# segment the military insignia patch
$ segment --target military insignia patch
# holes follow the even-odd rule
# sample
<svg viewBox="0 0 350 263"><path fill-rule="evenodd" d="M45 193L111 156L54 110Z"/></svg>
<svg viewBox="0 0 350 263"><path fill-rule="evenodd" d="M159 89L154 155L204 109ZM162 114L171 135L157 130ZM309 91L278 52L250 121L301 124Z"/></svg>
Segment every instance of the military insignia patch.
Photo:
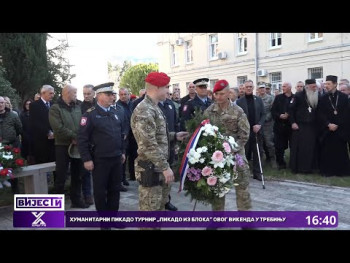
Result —
<svg viewBox="0 0 350 263"><path fill-rule="evenodd" d="M87 117L82 117L81 120L80 124L81 126L85 126L87 122Z"/></svg>
<svg viewBox="0 0 350 263"><path fill-rule="evenodd" d="M187 105L184 105L183 110L184 111L188 110L187 109Z"/></svg>
<svg viewBox="0 0 350 263"><path fill-rule="evenodd" d="M172 108L172 106L170 105L168 105L171 110Z"/></svg>

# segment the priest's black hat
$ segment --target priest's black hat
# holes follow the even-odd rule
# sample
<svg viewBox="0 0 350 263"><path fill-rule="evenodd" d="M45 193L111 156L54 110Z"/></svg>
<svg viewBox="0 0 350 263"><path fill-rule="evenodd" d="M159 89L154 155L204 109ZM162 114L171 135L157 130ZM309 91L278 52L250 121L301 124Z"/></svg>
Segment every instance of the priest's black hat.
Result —
<svg viewBox="0 0 350 263"><path fill-rule="evenodd" d="M337 83L337 81L338 77L333 75L329 75L327 76L326 77L326 81L332 81L333 83Z"/></svg>
<svg viewBox="0 0 350 263"><path fill-rule="evenodd" d="M316 84L316 80L314 79L306 79L305 82L306 85L311 84Z"/></svg>

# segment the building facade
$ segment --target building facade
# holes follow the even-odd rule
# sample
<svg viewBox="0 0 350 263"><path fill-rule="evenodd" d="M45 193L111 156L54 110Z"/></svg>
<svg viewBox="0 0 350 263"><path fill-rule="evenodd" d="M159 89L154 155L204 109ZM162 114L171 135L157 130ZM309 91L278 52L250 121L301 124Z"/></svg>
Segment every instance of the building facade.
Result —
<svg viewBox="0 0 350 263"><path fill-rule="evenodd" d="M324 80L326 75L336 75L340 78L350 78L350 33L165 33L160 35L158 43L160 52L159 63L159 70L168 74L171 78L171 85L180 87L182 97L187 94L187 85L195 79L206 77L210 79L210 85L212 89L217 79L225 79L229 82L231 87L244 83L246 79L252 79L254 83L263 82L271 83L273 89L281 89L282 82L291 82L294 90L297 82L310 78L315 78L319 80Z"/></svg>

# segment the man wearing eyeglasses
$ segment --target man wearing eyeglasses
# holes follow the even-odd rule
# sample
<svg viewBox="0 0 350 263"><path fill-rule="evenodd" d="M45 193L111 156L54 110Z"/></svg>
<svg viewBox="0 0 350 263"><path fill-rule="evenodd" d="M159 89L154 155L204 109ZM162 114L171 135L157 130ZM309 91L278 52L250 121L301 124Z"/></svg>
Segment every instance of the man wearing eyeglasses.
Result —
<svg viewBox="0 0 350 263"><path fill-rule="evenodd" d="M183 105L181 113L181 130L185 130L186 129L185 124L186 121L191 119L194 117L194 113L196 109L200 109L202 112L208 108L212 103L212 101L208 96L208 88L207 90L209 79L207 78L202 78L194 81L193 83L196 87L196 91L197 95L191 100L189 100Z"/></svg>

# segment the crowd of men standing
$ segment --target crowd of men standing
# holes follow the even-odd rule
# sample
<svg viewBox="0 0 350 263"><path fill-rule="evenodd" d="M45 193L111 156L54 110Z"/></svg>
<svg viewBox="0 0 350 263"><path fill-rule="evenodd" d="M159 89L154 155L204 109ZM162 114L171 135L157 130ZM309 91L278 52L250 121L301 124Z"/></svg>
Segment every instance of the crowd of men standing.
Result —
<svg viewBox="0 0 350 263"><path fill-rule="evenodd" d="M177 148L176 141L181 141L188 136L185 123L194 116L195 110L201 110L214 121L227 125L232 134L241 145L241 153L245 156L246 165L241 172L242 178L241 186L236 189L238 210L247 210L251 208L248 186L249 166L254 179L261 180L260 160L265 153L265 163L280 170L289 167L293 173L319 173L325 176L337 176L350 175L350 166L348 144L350 140L350 84L343 79L337 90L337 76L328 75L324 84L312 79L297 82L296 93L292 94L292 83L283 82L281 94L272 95L267 84L259 84L254 96L254 81L248 80L238 88L232 88L226 80L221 80L216 83L212 93L208 89L209 78L199 78L188 85L188 95L181 98L179 89L169 90L170 79L165 73L153 72L145 78L145 89L141 89L139 98L133 101L127 88L119 88L119 100L116 100L116 93L111 82L95 86L86 84L83 89L84 101L77 100L77 88L69 84L65 85L57 102L53 104L54 90L51 85L43 85L38 100L27 99L23 105L23 110L19 115L12 110L11 106L5 107L5 98L0 96L0 136L3 143L22 147L22 157L27 158L28 164L35 164L56 161L56 171L54 175L54 193L64 193L64 186L69 173L71 177L70 197L72 202L72 207L85 208L95 202L97 211L119 210L120 191L127 191L126 167L129 167L129 180L136 180L140 182L139 194L140 210L178 210L170 201L170 184L174 179L174 169L177 158ZM224 210L224 198L221 203L213 206L213 210ZM290 148L290 164L286 164L285 151ZM16 180L12 180L13 192L18 192ZM149 171L156 177L141 177Z"/></svg>

